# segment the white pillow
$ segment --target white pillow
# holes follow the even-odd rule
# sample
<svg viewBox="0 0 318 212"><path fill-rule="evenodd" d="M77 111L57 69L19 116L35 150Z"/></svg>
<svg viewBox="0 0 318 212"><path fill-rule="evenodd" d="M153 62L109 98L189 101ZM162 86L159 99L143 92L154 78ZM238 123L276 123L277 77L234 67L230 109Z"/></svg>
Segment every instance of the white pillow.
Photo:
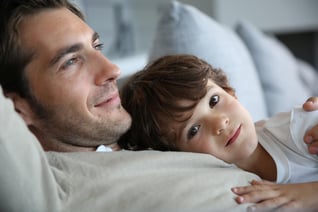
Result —
<svg viewBox="0 0 318 212"><path fill-rule="evenodd" d="M314 96L318 96L318 70L317 70L311 65L307 62L303 60L299 59L297 59L298 67L299 65L298 72L298 73L304 85L305 86L311 91L311 95Z"/></svg>
<svg viewBox="0 0 318 212"><path fill-rule="evenodd" d="M238 97L241 102L250 112L254 120L262 119L267 116L267 112L264 98L259 79L250 55L240 38L230 29L222 26L211 18L192 6L173 1L171 5L164 10L161 18L158 24L155 38L152 49L150 52L150 60L154 59L167 54L192 54L201 58L210 63L214 67L223 69L227 74L232 85L235 89Z"/></svg>
<svg viewBox="0 0 318 212"><path fill-rule="evenodd" d="M288 49L283 44L273 37L268 36L248 22L242 21L237 24L236 31L245 43L248 48L256 66L263 88L270 117L271 116L279 112L287 111L291 110L293 106L302 104L311 94L309 90L304 86L298 74L298 65L296 59Z"/></svg>
<svg viewBox="0 0 318 212"><path fill-rule="evenodd" d="M0 141L7 140L18 140L22 142L28 142L31 140L38 142L34 135L30 132L22 118L16 113L14 109L13 102L9 99L4 97L2 88L0 85L0 127L1 125ZM17 145L17 153L20 152L18 151L19 147Z"/></svg>

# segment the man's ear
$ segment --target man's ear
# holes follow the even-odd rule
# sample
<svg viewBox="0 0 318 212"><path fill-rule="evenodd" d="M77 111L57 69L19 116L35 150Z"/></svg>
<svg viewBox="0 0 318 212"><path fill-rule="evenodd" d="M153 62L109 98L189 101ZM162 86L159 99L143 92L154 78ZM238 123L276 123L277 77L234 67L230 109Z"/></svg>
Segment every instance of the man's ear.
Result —
<svg viewBox="0 0 318 212"><path fill-rule="evenodd" d="M33 113L30 105L26 99L21 97L19 94L12 92L10 93L5 93L5 96L11 99L13 102L15 110L21 117L28 126L33 124Z"/></svg>

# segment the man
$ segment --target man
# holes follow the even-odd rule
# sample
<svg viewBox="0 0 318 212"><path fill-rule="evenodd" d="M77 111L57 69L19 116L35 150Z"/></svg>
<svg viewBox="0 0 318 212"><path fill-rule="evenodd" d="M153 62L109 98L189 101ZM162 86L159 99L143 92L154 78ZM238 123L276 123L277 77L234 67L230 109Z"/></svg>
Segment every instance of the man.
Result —
<svg viewBox="0 0 318 212"><path fill-rule="evenodd" d="M66 8L44 10L33 14L27 14L33 12L25 9L13 24L18 23L14 42L10 43L10 48L19 51L23 49L23 54L17 58L11 58L15 52L2 51L1 83L7 96L14 101L15 107L31 130L36 136L45 150L58 151L91 151L101 144L107 145L112 144L129 128L131 121L127 112L121 106L116 81L120 73L119 68L104 57L101 51L102 44L97 33L87 26L78 10L66 1L56 1L57 6ZM12 74L17 74L23 89L14 87L17 83L13 78ZM5 72L10 67L16 70L14 72ZM4 58L10 58L12 62L7 64ZM10 81L5 79L11 73Z"/></svg>
<svg viewBox="0 0 318 212"><path fill-rule="evenodd" d="M106 200L123 198L124 194L111 197L99 194L109 191L110 195L114 192L114 188L124 186L126 192L139 188L150 188L146 191L138 190L140 195L147 191L158 192L158 198L161 189L159 181L168 181L177 171L166 177L157 179L147 184L141 176L153 174L148 170L142 170L134 177L127 177L125 173L115 182L112 172L122 173L120 168L113 170L106 170L112 163L117 163L115 157L129 158L130 162L139 161L131 167L138 167L139 162L146 153L136 153L142 155L137 157L132 153L110 154L106 156L86 154L62 154L53 152L72 152L95 151L99 146L104 145L115 149L117 139L130 127L131 119L129 115L121 106L116 81L120 73L119 68L108 60L100 51L102 45L97 34L83 21L82 14L71 4L65 0L1 1L0 21L2 28L0 35L0 83L6 96L13 101L15 109L36 137L45 151L55 151L44 156L34 145L29 148L27 144L21 142L20 151L31 151L37 158L28 158L24 161L11 148L15 160L10 164L12 179L0 182L1 186L6 186L2 207L6 209L11 208L56 211L62 208L86 210L91 209L91 203L84 207L86 202L92 203L91 197L96 201L96 206L102 208L103 198ZM23 169L27 167L30 174L27 178L22 176L19 168L20 162ZM151 207L160 205L161 210L169 209L170 204L166 200L162 205L157 203ZM98 190L88 194L86 188L101 187L105 186L104 190ZM92 168L92 165L105 158L109 160ZM97 173L101 169L106 169L102 179ZM138 205L139 200L137 198L129 203ZM127 181L134 181L134 186L128 185ZM160 161L155 162L153 166L161 165ZM189 194L183 199L192 198ZM95 177L93 182L89 181L91 177ZM16 184L22 187L13 188ZM207 176L212 173L205 172ZM105 180L108 184L102 184Z"/></svg>

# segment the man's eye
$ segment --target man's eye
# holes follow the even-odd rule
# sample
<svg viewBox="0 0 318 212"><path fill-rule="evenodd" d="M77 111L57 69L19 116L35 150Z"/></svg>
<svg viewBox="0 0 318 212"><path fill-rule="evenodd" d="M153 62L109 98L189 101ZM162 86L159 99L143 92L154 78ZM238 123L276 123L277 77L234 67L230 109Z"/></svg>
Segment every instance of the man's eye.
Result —
<svg viewBox="0 0 318 212"><path fill-rule="evenodd" d="M219 101L219 96L217 95L213 95L210 99L209 104L212 109Z"/></svg>
<svg viewBox="0 0 318 212"><path fill-rule="evenodd" d="M188 132L187 137L188 141L189 140L195 136L198 132L200 128L200 125L196 125L196 126L191 127Z"/></svg>
<svg viewBox="0 0 318 212"><path fill-rule="evenodd" d="M100 43L96 45L95 44L94 48L99 51L103 50L104 44L102 43Z"/></svg>
<svg viewBox="0 0 318 212"><path fill-rule="evenodd" d="M78 58L72 58L68 60L64 63L64 64L62 68L64 69L68 68L68 67L73 65L77 63L78 62Z"/></svg>

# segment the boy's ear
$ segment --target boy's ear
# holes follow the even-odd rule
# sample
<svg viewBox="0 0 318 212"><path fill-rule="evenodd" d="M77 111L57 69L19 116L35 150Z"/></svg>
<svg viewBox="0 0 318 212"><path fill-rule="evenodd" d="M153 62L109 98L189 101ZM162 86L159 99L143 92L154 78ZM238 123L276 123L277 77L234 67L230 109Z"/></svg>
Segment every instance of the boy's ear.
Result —
<svg viewBox="0 0 318 212"><path fill-rule="evenodd" d="M19 94L12 92L10 93L5 93L5 96L11 99L13 102L15 110L21 117L28 126L31 125L32 125L33 121L32 116L33 118L33 113L30 105L26 99L21 97Z"/></svg>

